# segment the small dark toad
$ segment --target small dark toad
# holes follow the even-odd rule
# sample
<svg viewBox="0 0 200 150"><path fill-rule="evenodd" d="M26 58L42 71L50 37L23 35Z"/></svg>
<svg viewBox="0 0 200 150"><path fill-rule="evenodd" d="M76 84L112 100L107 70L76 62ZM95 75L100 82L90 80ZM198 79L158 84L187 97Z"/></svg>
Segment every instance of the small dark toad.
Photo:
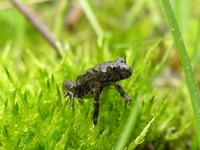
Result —
<svg viewBox="0 0 200 150"><path fill-rule="evenodd" d="M94 97L94 100L93 107L94 105L93 123L95 125L97 124L99 112L99 101L100 95L103 89L109 85L113 85L115 89L119 92L121 96L126 102L128 104L130 103L131 99L125 92L121 86L117 82L123 79L129 78L132 74L132 72L131 67L127 65L125 60L120 57L114 61L111 61L105 62L87 70L77 77L77 79L75 82L68 80L64 81L62 86L64 94L64 97L69 96L71 101L72 106L73 108L74 102L74 98L78 98L76 99L81 103L82 99L85 98L89 98Z"/></svg>

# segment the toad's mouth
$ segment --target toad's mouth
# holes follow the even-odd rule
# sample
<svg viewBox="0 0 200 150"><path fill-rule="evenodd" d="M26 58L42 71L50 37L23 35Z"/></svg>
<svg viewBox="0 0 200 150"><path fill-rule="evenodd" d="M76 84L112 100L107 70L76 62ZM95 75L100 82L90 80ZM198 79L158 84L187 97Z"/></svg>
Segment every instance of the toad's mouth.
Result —
<svg viewBox="0 0 200 150"><path fill-rule="evenodd" d="M123 79L130 77L132 75L132 71L130 67L126 65L124 65L120 67L121 71L120 74Z"/></svg>

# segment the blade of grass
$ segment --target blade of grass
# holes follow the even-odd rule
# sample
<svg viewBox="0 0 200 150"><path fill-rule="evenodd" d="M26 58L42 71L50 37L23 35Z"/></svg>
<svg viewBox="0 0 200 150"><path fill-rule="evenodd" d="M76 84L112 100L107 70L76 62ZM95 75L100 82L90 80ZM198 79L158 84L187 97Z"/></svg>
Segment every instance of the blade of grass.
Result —
<svg viewBox="0 0 200 150"><path fill-rule="evenodd" d="M130 9L128 10L125 20L127 21L123 22L126 24L124 24L126 28L130 28L134 23L134 19L137 17L138 13L142 10L144 5L146 1L147 0L140 0L135 3L132 3L132 5ZM136 4L138 5L135 5Z"/></svg>
<svg viewBox="0 0 200 150"><path fill-rule="evenodd" d="M112 149L116 150L120 150L124 149L125 146L127 142L132 130L134 129L137 119L138 112L141 104L143 102L141 101L136 101L136 103L135 103L133 108L132 109L128 119L127 120L127 121L121 134L119 137L119 138L114 148Z"/></svg>
<svg viewBox="0 0 200 150"><path fill-rule="evenodd" d="M199 146L200 144L200 97L199 93L195 80L191 65L190 64L190 60L187 54L187 53L183 40L182 36L180 32L179 27L176 20L172 7L169 1L170 0L161 0L164 7L165 13L167 17L170 28L176 45L178 50L178 53L182 63L185 76L190 96L194 114L196 125L196 131L198 135L199 141Z"/></svg>
<svg viewBox="0 0 200 150"><path fill-rule="evenodd" d="M151 125L155 119L155 116L144 128L142 132L141 131L140 135L138 135L136 139L128 146L128 149L135 149L137 145L141 144L145 139L145 137L149 130L151 126Z"/></svg>
<svg viewBox="0 0 200 150"><path fill-rule="evenodd" d="M87 0L79 0L79 2L84 12L88 19L91 24L91 25L93 28L96 34L99 38L102 38L103 36L103 30L100 25L98 21L97 20L97 19L94 14Z"/></svg>

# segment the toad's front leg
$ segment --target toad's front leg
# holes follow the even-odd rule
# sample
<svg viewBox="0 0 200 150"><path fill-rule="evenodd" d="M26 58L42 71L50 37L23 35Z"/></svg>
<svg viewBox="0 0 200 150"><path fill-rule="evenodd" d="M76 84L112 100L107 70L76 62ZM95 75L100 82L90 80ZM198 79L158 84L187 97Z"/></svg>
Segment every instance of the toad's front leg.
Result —
<svg viewBox="0 0 200 150"><path fill-rule="evenodd" d="M71 105L72 109L74 109L74 93L73 93L70 91L66 91L65 95L64 96L64 97L69 96L70 97Z"/></svg>
<svg viewBox="0 0 200 150"><path fill-rule="evenodd" d="M98 121L99 109L99 100L102 89L102 87L98 86L93 89L94 101L93 105L94 109L93 120L94 127L96 125Z"/></svg>
<svg viewBox="0 0 200 150"><path fill-rule="evenodd" d="M115 82L117 83L113 83L114 86L116 90L120 93L121 97L125 100L128 105L132 99L127 95L119 83Z"/></svg>

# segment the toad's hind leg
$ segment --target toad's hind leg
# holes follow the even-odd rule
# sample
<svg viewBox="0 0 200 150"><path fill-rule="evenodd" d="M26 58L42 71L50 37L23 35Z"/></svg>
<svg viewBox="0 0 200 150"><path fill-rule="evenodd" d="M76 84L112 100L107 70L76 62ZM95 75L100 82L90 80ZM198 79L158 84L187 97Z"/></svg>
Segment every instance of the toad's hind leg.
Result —
<svg viewBox="0 0 200 150"><path fill-rule="evenodd" d="M113 84L115 88L120 94L121 96L126 102L128 105L130 103L131 99L125 92L119 83L115 82L117 83L113 83Z"/></svg>
<svg viewBox="0 0 200 150"><path fill-rule="evenodd" d="M99 100L102 89L101 87L96 87L96 89L95 87L93 91L94 97L94 101L93 105L94 109L93 120L94 127L96 125L98 121L99 109Z"/></svg>

